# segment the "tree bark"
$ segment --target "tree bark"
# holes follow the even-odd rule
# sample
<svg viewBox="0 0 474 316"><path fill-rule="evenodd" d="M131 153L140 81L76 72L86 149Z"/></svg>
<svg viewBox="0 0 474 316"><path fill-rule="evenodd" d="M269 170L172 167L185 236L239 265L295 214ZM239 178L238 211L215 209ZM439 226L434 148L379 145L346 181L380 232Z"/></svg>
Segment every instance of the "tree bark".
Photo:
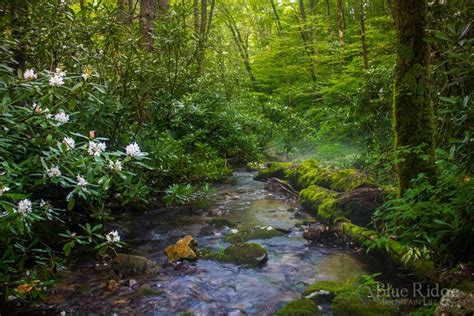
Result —
<svg viewBox="0 0 474 316"><path fill-rule="evenodd" d="M25 67L26 61L26 50L24 40L23 38L26 32L28 25L28 0L14 0L16 1L11 1L10 6L11 22L12 34L14 38L19 40L18 45L14 52L14 58L17 63L12 66L17 69L21 69Z"/></svg>
<svg viewBox="0 0 474 316"><path fill-rule="evenodd" d="M118 10L118 18L119 22L125 25L129 25L131 24L130 7L129 9L130 1L128 0L118 0L117 4Z"/></svg>
<svg viewBox="0 0 474 316"><path fill-rule="evenodd" d="M248 41L246 45L243 40L239 30L237 26L230 15L227 13L228 17L227 18L227 24L238 50L239 54L240 55L245 68L249 76L250 81L252 86L255 91L257 91L257 83L252 70L248 49Z"/></svg>
<svg viewBox="0 0 474 316"><path fill-rule="evenodd" d="M365 22L365 17L364 8L365 0L360 0L360 25L362 52L363 59L364 63L364 70L368 70L369 66L368 61L368 54L366 41Z"/></svg>
<svg viewBox="0 0 474 316"><path fill-rule="evenodd" d="M340 55L341 63L344 64L344 34L345 30L344 13L343 0L337 0L338 18L338 34L340 50Z"/></svg>
<svg viewBox="0 0 474 316"><path fill-rule="evenodd" d="M194 0L193 2L193 6L194 24L194 30L196 38L199 35L200 23L199 4L199 0Z"/></svg>
<svg viewBox="0 0 474 316"><path fill-rule="evenodd" d="M302 21L300 28L300 32L305 50L308 56L309 60L309 65L308 69L310 74L311 79L314 83L316 80L316 73L314 63L314 53L313 40L311 34L307 31L308 25L307 18L304 4L304 0L298 0L299 6L299 10Z"/></svg>
<svg viewBox="0 0 474 316"><path fill-rule="evenodd" d="M434 113L429 90L429 46L425 40L425 31L427 23L427 7L426 0L397 0L395 5L397 37L397 56L393 111L394 117L395 146L397 153L397 161L396 166L399 185L399 195L401 195L410 187L410 183L418 174L423 173L432 179L435 175L434 160Z"/></svg>
<svg viewBox="0 0 474 316"><path fill-rule="evenodd" d="M272 8L275 18L277 25L277 31L279 36L281 36L282 32L282 30L280 18L275 4L274 0L270 0Z"/></svg>
<svg viewBox="0 0 474 316"><path fill-rule="evenodd" d="M155 24L156 10L156 0L140 0L140 20L139 24L140 34L141 35L140 40L140 44L143 50L148 51L152 51L154 47L154 35L155 27L154 22Z"/></svg>

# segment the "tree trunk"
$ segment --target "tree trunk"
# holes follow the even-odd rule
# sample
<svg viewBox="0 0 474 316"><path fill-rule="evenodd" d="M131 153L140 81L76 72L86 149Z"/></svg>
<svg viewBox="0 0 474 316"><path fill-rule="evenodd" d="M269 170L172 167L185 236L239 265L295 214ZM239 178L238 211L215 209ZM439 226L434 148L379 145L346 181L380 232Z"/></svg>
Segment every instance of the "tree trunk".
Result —
<svg viewBox="0 0 474 316"><path fill-rule="evenodd" d="M214 12L216 0L211 0L210 5L210 11L208 16L208 4L207 0L201 0L201 12L200 19L199 32L197 36L197 40L196 59L198 69L198 73L201 74L202 72L204 62L205 50L206 45L212 23Z"/></svg>
<svg viewBox="0 0 474 316"><path fill-rule="evenodd" d="M240 32L232 18L232 17L228 16L227 24L231 33L235 43L238 49L239 54L241 57L245 68L249 76L250 81L252 86L255 91L257 91L257 83L253 73L250 61L248 49L248 40L246 45L245 44L240 33Z"/></svg>
<svg viewBox="0 0 474 316"><path fill-rule="evenodd" d="M396 165L399 183L399 194L401 195L410 187L410 183L418 174L423 173L432 179L435 173L434 162L434 113L432 104L430 100L429 83L429 47L426 41L425 31L427 23L427 9L426 0L397 0L395 5L398 52L397 56L393 111L394 117L395 147L397 151L397 161Z"/></svg>
<svg viewBox="0 0 474 316"><path fill-rule="evenodd" d="M117 4L118 10L118 21L122 24L126 25L130 25L131 21L130 10L129 6L131 1L127 0L118 0Z"/></svg>
<svg viewBox="0 0 474 316"><path fill-rule="evenodd" d="M326 14L329 18L330 14L330 0L326 0L325 2L326 6Z"/></svg>
<svg viewBox="0 0 474 316"><path fill-rule="evenodd" d="M364 69L368 71L369 66L368 61L368 55L366 42L365 23L365 19L364 8L365 0L360 0L360 26L362 50L362 54L364 63Z"/></svg>
<svg viewBox="0 0 474 316"><path fill-rule="evenodd" d="M340 55L341 63L344 64L344 36L345 28L344 17L344 13L343 0L337 0L338 18L338 32L340 51Z"/></svg>
<svg viewBox="0 0 474 316"><path fill-rule="evenodd" d="M199 34L200 24L199 3L199 0L194 0L193 3L194 24L194 28L196 38Z"/></svg>
<svg viewBox="0 0 474 316"><path fill-rule="evenodd" d="M155 26L154 28L156 9L156 0L140 0L140 21L139 26L141 38L140 36L140 44L143 50L148 51L152 51L154 47L154 34Z"/></svg>
<svg viewBox="0 0 474 316"><path fill-rule="evenodd" d="M279 36L281 36L282 32L282 30L280 18L275 4L274 0L270 0L272 8L277 24L277 31Z"/></svg>
<svg viewBox="0 0 474 316"><path fill-rule="evenodd" d="M14 58L17 63L12 66L17 69L21 69L25 67L26 61L26 50L24 40L25 30L27 29L28 17L28 0L15 0L10 3L11 22L12 34L14 38L19 40L18 46L15 50L14 54Z"/></svg>
<svg viewBox="0 0 474 316"><path fill-rule="evenodd" d="M302 0L298 0L299 4L299 11L301 16L302 22L300 28L300 32L305 50L308 56L309 60L309 65L308 69L310 74L311 79L314 83L316 80L316 75L314 63L314 52L313 41L310 32L307 31L308 26L307 25L307 18L305 10L304 1Z"/></svg>

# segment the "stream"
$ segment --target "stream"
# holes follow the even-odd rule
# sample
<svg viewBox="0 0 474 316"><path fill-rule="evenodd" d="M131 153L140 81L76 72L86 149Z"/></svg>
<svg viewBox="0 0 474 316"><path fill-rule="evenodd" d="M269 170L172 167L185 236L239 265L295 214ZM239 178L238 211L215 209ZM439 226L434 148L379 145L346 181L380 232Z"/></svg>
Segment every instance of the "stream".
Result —
<svg viewBox="0 0 474 316"><path fill-rule="evenodd" d="M380 271L381 264L376 259L346 248L312 245L302 238L303 228L295 225L302 222L288 208L297 206L284 196L265 190L265 184L253 180L254 173L238 171L234 173L235 181L231 184L220 185L214 195L214 200L208 215L197 214L192 215L182 210L169 211L155 210L139 213L127 213L115 218L109 229L117 229L127 245L121 252L144 256L165 267L160 273L153 275L139 275L118 279L107 265L87 258L76 258L68 270L63 271L52 295L48 297L47 304L67 313L94 315L178 315L186 313L198 315L271 315L292 299L299 298L306 286L319 280L338 280L343 281L361 274L371 274ZM228 263L223 263L200 259L195 262L183 262L176 265L167 265L163 249L185 235L192 235L198 243L200 249L206 247L216 250L230 245L223 241L223 237L231 232L229 227L215 228L207 224L216 214L221 215L238 225L238 229L259 226L268 226L288 232L283 236L262 240L252 240L268 250L268 261L263 267L247 268ZM144 288L155 290L154 295L140 296L135 293ZM322 306L324 312L330 316L329 306ZM110 282L114 277L117 282Z"/></svg>

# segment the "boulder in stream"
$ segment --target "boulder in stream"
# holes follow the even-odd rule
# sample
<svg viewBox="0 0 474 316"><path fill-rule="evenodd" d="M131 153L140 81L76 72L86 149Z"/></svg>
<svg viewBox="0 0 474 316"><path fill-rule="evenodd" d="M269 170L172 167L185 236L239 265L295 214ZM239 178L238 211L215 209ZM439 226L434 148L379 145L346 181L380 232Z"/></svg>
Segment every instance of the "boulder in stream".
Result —
<svg viewBox="0 0 474 316"><path fill-rule="evenodd" d="M197 243L192 236L188 235L178 240L175 245L170 245L164 249L164 253L167 257L169 263L173 263L180 260L193 260L197 259Z"/></svg>
<svg viewBox="0 0 474 316"><path fill-rule="evenodd" d="M117 256L112 260L111 265L112 269L117 272L124 275L139 274L154 274L159 271L159 267L155 263L148 259L144 257L135 255L123 254L117 254Z"/></svg>

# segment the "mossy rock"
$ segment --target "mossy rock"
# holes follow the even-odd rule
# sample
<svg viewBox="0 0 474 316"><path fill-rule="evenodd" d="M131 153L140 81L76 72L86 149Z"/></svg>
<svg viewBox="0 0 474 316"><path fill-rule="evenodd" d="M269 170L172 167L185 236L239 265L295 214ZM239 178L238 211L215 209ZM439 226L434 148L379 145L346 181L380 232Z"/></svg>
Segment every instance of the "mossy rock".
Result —
<svg viewBox="0 0 474 316"><path fill-rule="evenodd" d="M331 302L333 298L337 295L341 293L346 289L345 285L339 282L334 281L330 280L322 280L324 281L319 281L311 285L305 289L302 295L307 298L311 298L319 303L326 303Z"/></svg>
<svg viewBox="0 0 474 316"><path fill-rule="evenodd" d="M282 236L283 233L271 227L256 227L240 231L226 235L224 239L225 242L234 243L238 243L245 242L250 240L265 239L269 239L275 237Z"/></svg>
<svg viewBox="0 0 474 316"><path fill-rule="evenodd" d="M344 192L345 191L350 191L358 188L365 187L374 187L373 180L369 179L367 175L355 169L335 169L330 176L330 186L332 190Z"/></svg>
<svg viewBox="0 0 474 316"><path fill-rule="evenodd" d="M314 211L314 212L318 211L319 206L324 203L328 198L333 200L337 195L333 192L317 185L311 185L306 188L300 191L299 196L299 202L304 209L308 211Z"/></svg>
<svg viewBox="0 0 474 316"><path fill-rule="evenodd" d="M212 252L204 250L201 254L201 258L206 259L237 264L239 265L252 266L254 267L262 265L268 260L268 254L265 248L258 244L254 243L237 243L239 244L234 244L218 252Z"/></svg>
<svg viewBox="0 0 474 316"><path fill-rule="evenodd" d="M146 288L141 288L133 294L134 297L139 298L154 296L158 296L162 295L162 292L160 291L144 287Z"/></svg>
<svg viewBox="0 0 474 316"><path fill-rule="evenodd" d="M329 168L321 166L319 162L315 160L306 160L300 165L298 167L294 177L292 180L295 187L300 190L308 187L312 185L323 186L321 187L330 188L330 172Z"/></svg>
<svg viewBox="0 0 474 316"><path fill-rule="evenodd" d="M315 301L307 299L300 299L298 300L294 300L290 302L280 310L276 312L275 316L315 316L321 314L318 305Z"/></svg>
<svg viewBox="0 0 474 316"><path fill-rule="evenodd" d="M117 254L117 256L112 260L111 265L112 269L117 272L121 274L127 275L138 274L154 274L159 272L160 268L155 263L148 259L144 257L135 255L121 254Z"/></svg>
<svg viewBox="0 0 474 316"><path fill-rule="evenodd" d="M260 170L254 178L255 180L260 181L265 181L270 178L274 177L279 179L286 180L288 175L288 170L292 168L294 164L290 162L271 162L267 164L267 168L265 169Z"/></svg>
<svg viewBox="0 0 474 316"><path fill-rule="evenodd" d="M213 218L212 220L211 218L210 224L212 224L215 228L219 228L226 227L233 228L237 226L236 224L225 218Z"/></svg>
<svg viewBox="0 0 474 316"><path fill-rule="evenodd" d="M378 303L372 300L368 300L366 296L358 295L351 292L353 291L344 291L336 296L333 301L332 305L332 309L333 315L338 316L394 316L399 315L399 311L398 306L394 304L382 303Z"/></svg>

